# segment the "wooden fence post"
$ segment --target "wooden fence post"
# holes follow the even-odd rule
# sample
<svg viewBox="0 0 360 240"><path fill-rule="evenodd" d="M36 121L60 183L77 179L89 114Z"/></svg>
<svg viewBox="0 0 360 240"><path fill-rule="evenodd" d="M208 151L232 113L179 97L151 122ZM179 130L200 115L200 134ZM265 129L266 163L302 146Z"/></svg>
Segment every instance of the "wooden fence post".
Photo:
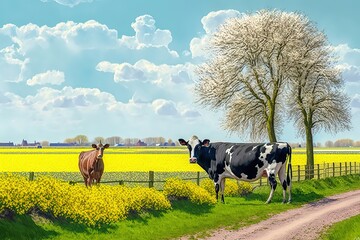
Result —
<svg viewBox="0 0 360 240"><path fill-rule="evenodd" d="M259 182L260 186L262 186L262 178L261 176Z"/></svg>
<svg viewBox="0 0 360 240"><path fill-rule="evenodd" d="M317 179L320 179L320 164L317 164Z"/></svg>
<svg viewBox="0 0 360 240"><path fill-rule="evenodd" d="M327 173L326 177L329 177L330 175L330 171L329 170L330 166L328 162L327 165Z"/></svg>
<svg viewBox="0 0 360 240"><path fill-rule="evenodd" d="M345 175L347 175L347 162L345 162Z"/></svg>
<svg viewBox="0 0 360 240"><path fill-rule="evenodd" d="M334 162L332 163L333 167L333 177L335 177L335 163Z"/></svg>
<svg viewBox="0 0 360 240"><path fill-rule="evenodd" d="M34 180L34 172L30 172L29 175L29 180L32 181Z"/></svg>
<svg viewBox="0 0 360 240"><path fill-rule="evenodd" d="M340 176L342 176L342 163L340 161Z"/></svg>
<svg viewBox="0 0 360 240"><path fill-rule="evenodd" d="M200 186L200 173L198 170L197 175L197 185Z"/></svg>
<svg viewBox="0 0 360 240"><path fill-rule="evenodd" d="M357 172L357 163L355 161L355 170L354 168L355 171L355 175Z"/></svg>
<svg viewBox="0 0 360 240"><path fill-rule="evenodd" d="M154 171L149 171L149 188L155 187L154 186Z"/></svg>
<svg viewBox="0 0 360 240"><path fill-rule="evenodd" d="M298 182L300 182L300 165L298 165Z"/></svg>
<svg viewBox="0 0 360 240"><path fill-rule="evenodd" d="M352 163L350 161L349 165L350 164L349 168L350 166L350 176L352 173Z"/></svg>

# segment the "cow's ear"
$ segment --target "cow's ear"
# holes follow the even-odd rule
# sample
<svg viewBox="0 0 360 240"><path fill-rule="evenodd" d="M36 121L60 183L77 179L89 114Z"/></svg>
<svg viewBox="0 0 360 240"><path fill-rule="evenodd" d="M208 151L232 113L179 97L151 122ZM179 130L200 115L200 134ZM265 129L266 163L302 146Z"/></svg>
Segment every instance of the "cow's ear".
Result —
<svg viewBox="0 0 360 240"><path fill-rule="evenodd" d="M97 148L97 145L96 144L92 144L92 148Z"/></svg>
<svg viewBox="0 0 360 240"><path fill-rule="evenodd" d="M179 143L182 145L187 145L187 142L183 139L178 139Z"/></svg>
<svg viewBox="0 0 360 240"><path fill-rule="evenodd" d="M110 145L109 144L105 144L104 147L104 148L108 148Z"/></svg>

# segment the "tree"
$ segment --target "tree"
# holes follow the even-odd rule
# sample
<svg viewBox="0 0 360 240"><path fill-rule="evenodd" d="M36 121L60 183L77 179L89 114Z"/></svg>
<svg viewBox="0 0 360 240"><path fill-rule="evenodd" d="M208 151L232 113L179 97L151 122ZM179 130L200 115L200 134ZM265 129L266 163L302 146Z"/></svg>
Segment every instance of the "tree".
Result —
<svg viewBox="0 0 360 240"><path fill-rule="evenodd" d="M298 34L295 51L291 52L293 56L288 58L291 67L289 68L287 73L289 77L289 94L287 100L290 118L294 120L299 133L306 136L306 143L307 165L314 166L313 138L313 134L321 130L324 130L331 133L335 133L339 131L350 129L350 101L343 91L343 81L341 77L341 72L335 68L335 62L328 45L327 39L324 33L320 32L308 19L299 14L299 20L301 23L301 29ZM313 173L313 169L308 176L312 179Z"/></svg>
<svg viewBox="0 0 360 240"><path fill-rule="evenodd" d="M123 143L123 139L121 137L117 136L113 136L108 138L107 139L106 137L105 142L115 146L117 144Z"/></svg>
<svg viewBox="0 0 360 240"><path fill-rule="evenodd" d="M97 143L101 143L99 142L104 143L105 143L105 138L101 137L95 137L94 142Z"/></svg>
<svg viewBox="0 0 360 240"><path fill-rule="evenodd" d="M329 148L334 147L334 143L331 141L329 140L325 142L325 146Z"/></svg>
<svg viewBox="0 0 360 240"><path fill-rule="evenodd" d="M355 142L351 139L339 139L335 141L334 146L337 147L352 147L354 143Z"/></svg>
<svg viewBox="0 0 360 240"><path fill-rule="evenodd" d="M239 18L233 18L224 23L212 37L209 48L210 60L196 69L199 79L196 84L196 92L199 104L216 109L223 107L226 111L223 127L231 132L236 132L249 135L251 139L263 139L266 135L271 142L277 142L276 134L280 132L282 127L281 122L285 107L278 107L288 77L286 73L290 67L292 53L296 47L298 29L302 27L298 14L264 10L251 15L246 14Z"/></svg>
<svg viewBox="0 0 360 240"><path fill-rule="evenodd" d="M64 141L64 143L74 143L77 141L73 138L66 138Z"/></svg>
<svg viewBox="0 0 360 240"><path fill-rule="evenodd" d="M88 137L84 135L78 135L74 138L75 142L76 142L80 145L83 145L89 142L88 139Z"/></svg>
<svg viewBox="0 0 360 240"><path fill-rule="evenodd" d="M49 141L44 140L44 141L41 142L41 145L44 146L49 146Z"/></svg>

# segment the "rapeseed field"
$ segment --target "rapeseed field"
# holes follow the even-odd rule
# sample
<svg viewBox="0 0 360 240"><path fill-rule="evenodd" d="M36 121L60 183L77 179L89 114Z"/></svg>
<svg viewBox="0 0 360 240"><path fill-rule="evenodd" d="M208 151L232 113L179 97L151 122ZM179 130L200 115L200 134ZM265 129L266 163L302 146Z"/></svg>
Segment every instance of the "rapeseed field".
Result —
<svg viewBox="0 0 360 240"><path fill-rule="evenodd" d="M165 148L132 147L128 148L107 148L104 154L105 172L146 172L150 171L161 172L197 172L203 170L196 164L189 164L189 154L187 149L183 147ZM44 148L40 149L32 148L0 148L0 172L78 172L78 157L80 152L90 150L90 148ZM325 153L315 153L315 164L350 162L360 162L360 152L349 153L349 152L329 152ZM303 150L296 149L292 154L292 165L306 165L306 155Z"/></svg>

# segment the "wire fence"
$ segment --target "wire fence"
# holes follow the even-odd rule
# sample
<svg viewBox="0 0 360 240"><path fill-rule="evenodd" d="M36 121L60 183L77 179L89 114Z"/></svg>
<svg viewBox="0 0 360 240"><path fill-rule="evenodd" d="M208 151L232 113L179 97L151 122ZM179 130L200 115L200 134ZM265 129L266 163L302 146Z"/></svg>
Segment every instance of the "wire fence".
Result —
<svg viewBox="0 0 360 240"><path fill-rule="evenodd" d="M148 172L105 172L102 179L101 183L106 184L131 186L156 187L154 188L162 190L166 179L176 177L188 181L192 181L198 185L200 185L200 180L208 178L206 171L198 172L160 172L150 171ZM317 164L313 166L305 165L292 165L292 181L299 182L309 178L321 179L352 174L360 174L360 162L342 162L338 163L331 163ZM84 183L80 173L73 173L33 172L28 173L20 173L23 175L28 175L29 179L32 180L39 176L48 175L67 181L71 184L75 184ZM254 187L259 186L268 185L268 179L263 177L251 183Z"/></svg>

